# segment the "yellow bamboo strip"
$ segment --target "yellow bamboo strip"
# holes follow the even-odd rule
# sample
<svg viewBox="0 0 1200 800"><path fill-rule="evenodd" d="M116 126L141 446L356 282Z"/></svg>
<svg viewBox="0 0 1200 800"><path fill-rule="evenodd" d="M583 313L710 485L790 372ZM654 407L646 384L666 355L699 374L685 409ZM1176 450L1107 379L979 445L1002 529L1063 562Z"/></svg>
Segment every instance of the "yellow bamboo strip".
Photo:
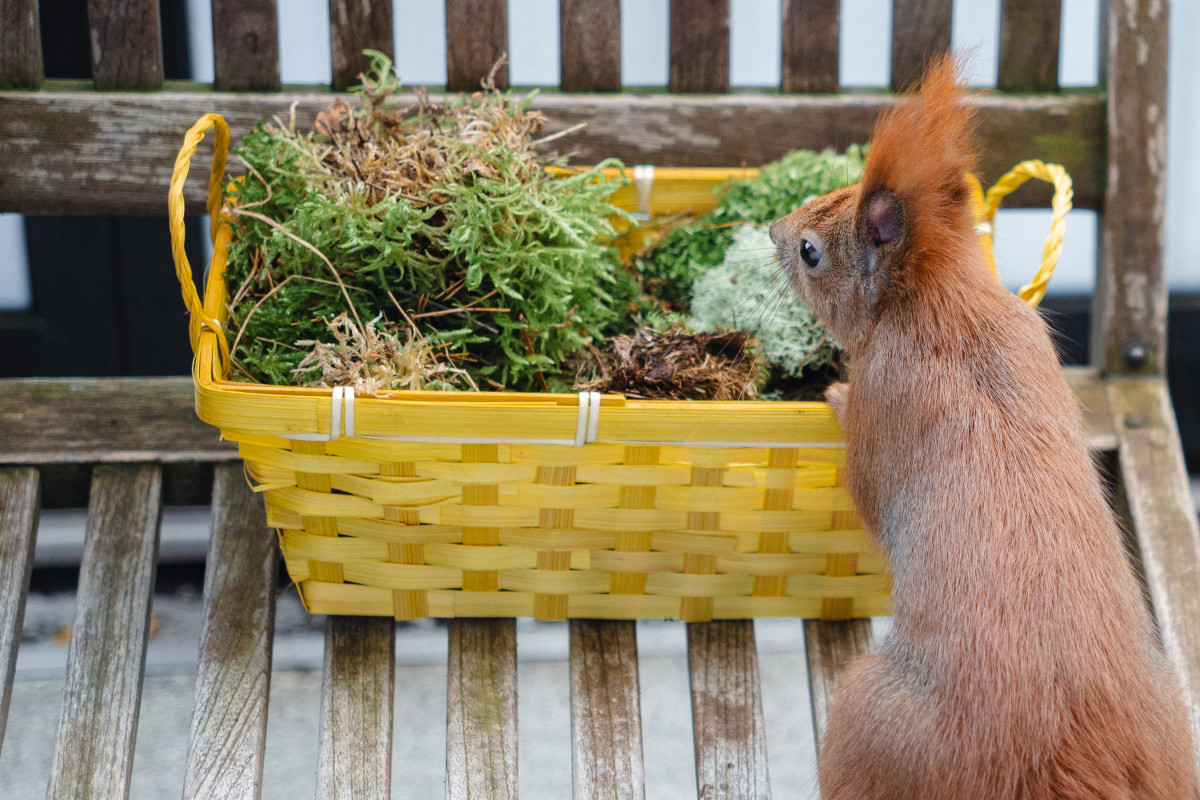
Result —
<svg viewBox="0 0 1200 800"><path fill-rule="evenodd" d="M501 499L502 505L515 505L539 508L552 508L565 510L615 507L618 501L619 486L611 485L585 484L581 485L557 485L539 483L517 485L515 495ZM574 467L547 467L543 470L574 470Z"/></svg>
<svg viewBox="0 0 1200 800"><path fill-rule="evenodd" d="M401 524L391 520L373 520L357 518L342 518L337 521L338 532L345 535L367 537L398 544L424 544L432 542L456 542L461 540L461 528L455 526L433 525L421 525L414 522ZM403 512L415 516L411 510Z"/></svg>
<svg viewBox="0 0 1200 800"><path fill-rule="evenodd" d="M334 504L323 502L333 497L328 475L318 473L296 472L297 489L281 490L285 492L295 492L313 496L313 504L306 503L292 509L301 515L302 528L307 532L327 537L338 537L335 517L340 516ZM309 568L310 580L340 583L344 580L340 564L328 561L310 560ZM319 442L293 441L292 450L301 455L324 456L324 444Z"/></svg>
<svg viewBox="0 0 1200 800"><path fill-rule="evenodd" d="M667 531L680 530L687 527L687 513L677 511L664 511L655 509L615 508L613 509L581 509L576 511L576 525L583 528L611 531Z"/></svg>
<svg viewBox="0 0 1200 800"><path fill-rule="evenodd" d="M609 577L608 573L580 571L548 570L534 569L536 570L509 570L500 572L500 587L505 590L530 592L534 594L534 616L537 617L538 596L565 597L569 595L573 598L578 594L595 594L607 592L609 585Z"/></svg>
<svg viewBox="0 0 1200 800"><path fill-rule="evenodd" d="M413 480L399 483L389 481L385 478L371 478L354 475L331 475L332 488L366 498L377 504L397 506L426 505L442 502L461 495L460 488L445 480L412 478Z"/></svg>
<svg viewBox="0 0 1200 800"><path fill-rule="evenodd" d="M504 546L499 543L495 545L445 544L430 543L424 547L425 559L428 564L455 568L464 571L484 572L490 570L515 569L534 569L537 565L537 550L533 548Z"/></svg>
<svg viewBox="0 0 1200 800"><path fill-rule="evenodd" d="M828 554L825 574L830 577L853 576L858 573L858 554L853 552ZM853 610L853 598L829 594L822 600L821 619L838 620L848 619ZM862 527L861 523L851 509L835 509L831 517L831 529ZM838 484L844 484L844 470L838 469Z"/></svg>
<svg viewBox="0 0 1200 800"><path fill-rule="evenodd" d="M347 581L394 590L419 590L461 588L463 580L463 571L448 568L425 565L402 564L383 561L347 561L343 566Z"/></svg>
<svg viewBox="0 0 1200 800"><path fill-rule="evenodd" d="M662 595L657 596L638 594L619 595L613 594L596 594L592 595L581 595L572 599L571 606L571 615L576 618L615 619L679 619L681 598Z"/></svg>
<svg viewBox="0 0 1200 800"><path fill-rule="evenodd" d="M514 464L530 465L535 467L544 466L573 466L579 468L591 465L617 464L621 462L623 446L601 443L594 443L580 447L556 445L512 444L509 460Z"/></svg>
<svg viewBox="0 0 1200 800"><path fill-rule="evenodd" d="M499 494L496 484L489 485L471 484L462 486L462 510L474 506L476 511L493 512L491 524L463 526L463 545L494 546L499 544L499 526L506 524L495 519ZM493 569L474 571L463 571L463 589L472 592L495 592L499 591L498 572ZM495 463L498 457L497 446L489 444L463 444L462 457L464 464L484 464ZM482 516L481 521L488 517Z"/></svg>
<svg viewBox="0 0 1200 800"><path fill-rule="evenodd" d="M865 575L834 576L826 575L798 575L790 577L787 592L789 596L805 596L829 599L844 600L875 593L884 593L890 590L891 575L885 574Z"/></svg>
<svg viewBox="0 0 1200 800"><path fill-rule="evenodd" d="M346 458L395 463L433 463L441 460L456 462L461 459L461 444L453 443L418 443L356 437L340 438L327 444L326 451Z"/></svg>
<svg viewBox="0 0 1200 800"><path fill-rule="evenodd" d="M795 469L798 457L796 449L772 449L769 454L764 482L766 486L762 493L762 509L768 511L785 511L792 508L795 495ZM786 594L787 573L767 569L755 577L753 592L755 596L782 596ZM759 536L758 549L761 554L783 554L789 551L788 532L761 532ZM726 560L739 559L739 563L751 564L756 562L743 555ZM759 558L757 563L763 563L766 559Z"/></svg>
<svg viewBox="0 0 1200 800"><path fill-rule="evenodd" d="M356 584L336 584L308 581L299 587L302 599L309 612L314 614L392 616L392 592L387 589Z"/></svg>
<svg viewBox="0 0 1200 800"><path fill-rule="evenodd" d="M789 545L791 550L795 552L820 553L824 554L839 553L857 553L862 557L866 554L875 554L878 559L883 557L878 551L878 546L869 534L860 528L847 530L799 531L789 534Z"/></svg>
<svg viewBox="0 0 1200 800"><path fill-rule="evenodd" d="M623 465L620 478L627 474L633 479L619 487L617 503L621 510L647 510L655 508L657 495L657 484L645 484L637 478L646 471L656 471L664 468L658 464L661 457L661 448L650 446L632 446L624 448L622 453ZM645 553L651 549L653 530L631 527L617 531L614 550L632 553ZM633 571L614 570L610 580L610 591L617 595L644 595L647 569ZM665 467L686 472L685 481L690 479L690 470L686 467Z"/></svg>
<svg viewBox="0 0 1200 800"><path fill-rule="evenodd" d="M541 507L539 511L539 528L546 530L569 530L573 527L575 503L588 492L608 487L576 486L576 466L538 466L535 484L518 486L518 498L522 498L522 490L533 490L524 495L524 499L536 499ZM540 620L566 620L568 612L568 595L572 589L557 592L545 587L535 595L534 618ZM544 549L537 552L537 575L543 576L561 572L566 575L571 566L571 554L569 550ZM500 579L502 588L525 588L517 585L508 586L503 572ZM603 576L603 587L594 591L605 591L608 587L607 576ZM616 501L616 492L612 491L612 502ZM548 582L544 586L554 585Z"/></svg>
<svg viewBox="0 0 1200 800"><path fill-rule="evenodd" d="M685 555L692 554L715 556L727 555L736 552L738 544L737 538L719 534L678 531L665 531L652 534L651 546L653 550Z"/></svg>
<svg viewBox="0 0 1200 800"><path fill-rule="evenodd" d="M826 556L817 554L805 554L781 552L750 552L717 557L717 569L718 573L739 574L747 574L756 576L756 596L778 596L785 594L786 583L782 583L769 595L764 591L757 591L761 580L804 574L821 574L826 566Z"/></svg>
<svg viewBox="0 0 1200 800"><path fill-rule="evenodd" d="M543 530L535 528L523 529L508 529L502 528L500 534L500 544L537 549L575 549L584 551L605 550L614 548L618 533L606 531L593 531L576 528L569 530Z"/></svg>
<svg viewBox="0 0 1200 800"><path fill-rule="evenodd" d="M681 618L687 622L702 621L688 618L689 613L686 607L690 601L706 607L711 611L711 602L714 597L748 595L752 592L753 578L745 575L725 575L709 573L660 573L647 575L646 594L677 596L684 598L681 608Z"/></svg>
<svg viewBox="0 0 1200 800"><path fill-rule="evenodd" d="M647 465L631 464L627 462L618 464L585 465L577 468L577 480L582 483L612 484L633 487L651 487L675 485L687 485L692 477L690 467L679 465ZM635 453L652 448L629 447L625 451Z"/></svg>
<svg viewBox="0 0 1200 800"><path fill-rule="evenodd" d="M490 463L418 461L414 463L415 474L421 477L436 478L463 485L478 484L485 485L533 481L536 475L536 467L530 465ZM495 445L463 445L463 453L478 447L495 447Z"/></svg>
<svg viewBox="0 0 1200 800"><path fill-rule="evenodd" d="M830 512L801 510L782 511L745 510L722 515L721 525L724 531L733 532L783 532L787 533L828 531L830 527Z"/></svg>
<svg viewBox="0 0 1200 800"><path fill-rule="evenodd" d="M335 518L358 517L372 519L383 519L384 509L365 498L350 495L330 493L330 476L307 473L296 473L299 486L270 489L265 493L267 500L278 508L299 514L306 519L304 527L311 531L336 535ZM321 526L319 530L309 525L307 519L322 519L328 522L312 524ZM314 485L324 485L325 490L313 489Z"/></svg>
<svg viewBox="0 0 1200 800"><path fill-rule="evenodd" d="M749 580L742 581L741 576L715 576L716 564L715 556L693 552L684 554L684 574L667 574L647 575L646 593L664 594L685 593L680 610L681 618L686 622L700 622L712 620L713 597L719 594L748 593L752 587ZM688 511L688 529L695 531L720 531L721 515L719 511ZM724 467L693 467L692 485L698 487L720 487L723 481ZM697 592L693 589L685 592L665 591L677 582L680 587L701 585L712 587L711 591ZM734 582L746 583L741 592L719 591L716 587ZM714 579L720 577L722 581L695 581L702 576ZM680 583L676 579L691 578Z"/></svg>
<svg viewBox="0 0 1200 800"><path fill-rule="evenodd" d="M393 618L397 620L410 620L428 616L429 611L426 592L417 589L393 588ZM411 565L421 565L425 563L423 543L387 541L389 562ZM419 513L411 509L390 506L385 509L385 520L395 527L420 527ZM380 474L382 478L403 479L408 481L417 480L413 462L387 462L380 465ZM412 486L412 484L390 484L394 486ZM355 478L356 481L369 479Z"/></svg>
<svg viewBox="0 0 1200 800"><path fill-rule="evenodd" d="M420 509L422 521L473 528L518 528L522 527L535 528L538 522L538 512L537 508L504 507L495 504L499 502L499 488L495 485L474 487L469 485L463 487L464 504L460 505L451 503L433 507ZM467 503L465 498L481 496L473 491L476 488L484 490L483 495L486 502L482 501Z"/></svg>
<svg viewBox="0 0 1200 800"><path fill-rule="evenodd" d="M613 574L614 586L620 577L633 577L640 573L642 587L643 591L645 574L651 572L675 572L683 570L683 553L624 551L601 550L591 552L590 563L592 570L616 573L629 573L629 575ZM613 588L614 593L618 594L631 592L618 592Z"/></svg>
<svg viewBox="0 0 1200 800"><path fill-rule="evenodd" d="M302 530L286 530L281 533L281 547L286 558L299 558L312 561L341 562L352 560L385 560L388 556L388 546L386 542L348 537L327 536Z"/></svg>
<svg viewBox="0 0 1200 800"><path fill-rule="evenodd" d="M261 465L287 471L327 474L377 474L380 470L379 462L325 454L305 454L295 451L244 442L239 444L239 455L243 458Z"/></svg>

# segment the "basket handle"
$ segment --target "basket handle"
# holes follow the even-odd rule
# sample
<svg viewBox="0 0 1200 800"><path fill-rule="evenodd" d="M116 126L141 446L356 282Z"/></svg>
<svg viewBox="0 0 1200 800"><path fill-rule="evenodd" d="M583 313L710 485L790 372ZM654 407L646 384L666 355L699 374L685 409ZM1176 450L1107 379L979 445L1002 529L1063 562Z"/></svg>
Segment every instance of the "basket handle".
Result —
<svg viewBox="0 0 1200 800"><path fill-rule="evenodd" d="M1067 212L1071 209L1073 197L1072 179L1061 165L1044 163L1038 159L1020 163L1002 177L984 194L979 181L972 175L967 175L972 195L971 204L986 262L993 273L998 274L993 249L994 218L1001 200L1032 177L1054 184L1055 190L1051 205L1052 215L1050 230L1044 245L1041 264L1032 280L1016 293L1035 309L1044 296L1046 288L1061 254Z"/></svg>
<svg viewBox="0 0 1200 800"><path fill-rule="evenodd" d="M223 197L223 178L230 141L228 123L217 113L208 113L201 117L185 134L184 143L177 157L168 193L168 214L173 258L184 301L190 314L189 333L193 352L198 354L202 329L206 327L215 333L223 364L229 364L228 344L220 323L206 311L194 285L191 266L185 253L184 202L183 192L191 161L200 142L208 131L215 129L214 150L211 166L207 206L211 222L210 237L215 241L221 222L221 209Z"/></svg>

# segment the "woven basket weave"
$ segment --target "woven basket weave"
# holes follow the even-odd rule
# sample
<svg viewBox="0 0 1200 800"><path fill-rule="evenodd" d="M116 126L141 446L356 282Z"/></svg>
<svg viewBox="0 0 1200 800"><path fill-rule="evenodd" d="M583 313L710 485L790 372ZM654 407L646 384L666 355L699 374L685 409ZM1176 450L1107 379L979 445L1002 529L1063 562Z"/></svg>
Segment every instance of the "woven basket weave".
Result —
<svg viewBox="0 0 1200 800"><path fill-rule="evenodd" d="M888 614L889 578L884 560L858 521L841 477L845 454L842 432L831 410L824 403L641 401L612 395L433 392L394 392L385 397L354 397L352 391L257 385L230 381L224 333L226 290L223 272L230 232L220 196L229 136L223 119L209 113L189 131L176 163L169 204L176 267L191 315L197 414L238 444L249 478L266 500L268 524L278 530L287 569L311 613L396 617L673 618L688 621L776 616L834 619ZM195 148L209 129L217 131L208 205L213 221L214 252L202 301L195 292L183 246L183 186ZM659 170L651 184L644 173L614 201L651 216L687 208L701 212L715 203L714 186L747 170Z"/></svg>

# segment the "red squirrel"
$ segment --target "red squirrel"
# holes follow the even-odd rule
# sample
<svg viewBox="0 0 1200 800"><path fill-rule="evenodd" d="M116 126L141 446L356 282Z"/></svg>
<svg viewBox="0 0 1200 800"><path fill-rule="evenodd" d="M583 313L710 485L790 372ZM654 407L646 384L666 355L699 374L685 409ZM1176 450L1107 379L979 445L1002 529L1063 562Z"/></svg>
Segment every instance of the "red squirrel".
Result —
<svg viewBox="0 0 1200 800"><path fill-rule="evenodd" d="M902 97L877 123L861 182L813 200L772 224L770 234L793 287L839 340L849 355L849 377L826 395L846 430L847 485L861 517L891 560L894 628L878 650L851 663L835 695L817 762L823 800L1196 799L1198 790L1193 736L1178 680L1163 653L1088 448L1077 400L1064 380L1048 329L1037 313L1003 287L986 267L970 213L965 175L976 165L971 110L955 59L947 57L930 65L918 94Z"/></svg>

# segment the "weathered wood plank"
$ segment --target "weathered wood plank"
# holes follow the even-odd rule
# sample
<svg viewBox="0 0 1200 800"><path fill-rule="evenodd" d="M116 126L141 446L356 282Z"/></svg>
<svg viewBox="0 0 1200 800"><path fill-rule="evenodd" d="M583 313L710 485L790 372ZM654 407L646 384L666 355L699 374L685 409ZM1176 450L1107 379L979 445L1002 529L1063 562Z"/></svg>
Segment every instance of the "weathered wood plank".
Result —
<svg viewBox="0 0 1200 800"><path fill-rule="evenodd" d="M517 697L515 620L453 619L448 622L449 637L447 739L447 797L451 800L486 797L490 800L514 800L517 796Z"/></svg>
<svg viewBox="0 0 1200 800"><path fill-rule="evenodd" d="M370 61L363 53L363 49L372 49L392 56L394 52L392 4L390 0L330 0L329 9L331 30L332 56L332 86L336 91L360 84L360 74L368 69Z"/></svg>
<svg viewBox="0 0 1200 800"><path fill-rule="evenodd" d="M479 89L481 80L487 77L508 48L507 15L507 0L446 0L447 58L447 88L451 91L474 91ZM496 87L502 89L508 88L508 65L503 63L496 71L494 78Z"/></svg>
<svg viewBox="0 0 1200 800"><path fill-rule="evenodd" d="M925 66L931 58L950 51L951 45L953 0L893 0L891 65L890 84L893 91L901 91L911 86L921 75Z"/></svg>
<svg viewBox="0 0 1200 800"><path fill-rule="evenodd" d="M222 797L231 800L255 800L260 796L266 731L279 552L275 534L267 529L262 496L249 491L241 465L227 464L216 467L213 491L213 524L205 570L204 619L183 793L184 800Z"/></svg>
<svg viewBox="0 0 1200 800"><path fill-rule="evenodd" d="M103 465L95 469L63 695L48 793L49 798L84 797L120 798L128 795L141 695L161 514L161 468L153 465Z"/></svg>
<svg viewBox="0 0 1200 800"><path fill-rule="evenodd" d="M1098 451L1111 451L1117 449L1117 436L1106 388L1106 383L1095 368L1088 367L1068 367L1063 370L1064 376L1079 400L1082 410L1085 429L1091 448Z"/></svg>
<svg viewBox="0 0 1200 800"><path fill-rule="evenodd" d="M184 131L202 114L217 109L228 119L236 141L264 117L285 116L296 101L297 124L305 127L332 98L327 94L254 95L180 92L110 95L46 91L0 94L0 211L35 213L83 213L162 214L164 193ZM718 96L540 95L533 104L551 119L548 133L585 121L587 128L553 144L558 149L577 153L576 164L614 156L629 164L648 163L664 166L758 166L797 148L842 147L869 139L877 114L894 101L889 95L769 95L740 94ZM1037 97L989 96L978 99L983 178L996 179L1016 163L1033 155L1063 165L1073 176L1077 208L1099 208L1104 194L1104 102L1094 91ZM196 165L186 190L191 210L199 214L208 187L205 169ZM1006 200L1006 207L1047 206L1050 193L1023 188ZM203 142L195 164L207 163L210 144Z"/></svg>
<svg viewBox="0 0 1200 800"><path fill-rule="evenodd" d="M276 90L280 88L280 65L277 9L275 0L212 0L215 87L221 91Z"/></svg>
<svg viewBox="0 0 1200 800"><path fill-rule="evenodd" d="M219 431L196 418L191 378L140 378L136 379L28 379L0 381L0 458L1 464L51 464L136 461L149 462L229 461L237 459L236 446L219 440Z"/></svg>
<svg viewBox="0 0 1200 800"><path fill-rule="evenodd" d="M161 88L163 79L163 57L160 27L159 5L157 0L88 0L88 13L90 30L94 86L100 90L153 90Z"/></svg>
<svg viewBox="0 0 1200 800"><path fill-rule="evenodd" d="M730 17L729 0L670 0L669 89L673 92L725 92L729 90Z"/></svg>
<svg viewBox="0 0 1200 800"><path fill-rule="evenodd" d="M1118 461L1131 519L1164 649L1179 674L1191 712L1193 737L1200 742L1200 531L1184 465L1178 431L1166 383L1161 379L1115 379L1107 385L1119 441Z"/></svg>
<svg viewBox="0 0 1200 800"><path fill-rule="evenodd" d="M1103 249L1093 307L1092 361L1108 373L1165 374L1167 288L1163 272L1166 165L1166 104L1168 9L1167 2L1117 3L1109 3L1107 74L1107 196L1119 199L1119 206L1103 217Z"/></svg>
<svg viewBox="0 0 1200 800"><path fill-rule="evenodd" d="M365 617L328 617L326 624L324 675L322 685L322 709L317 796L321 798L369 799L390 797L393 701L395 678L394 621L389 618Z"/></svg>
<svg viewBox="0 0 1200 800"><path fill-rule="evenodd" d="M21 636L25 605L31 572L39 508L39 473L33 468L0 468L0 746L3 742L18 647Z"/></svg>
<svg viewBox="0 0 1200 800"><path fill-rule="evenodd" d="M0 0L0 89L24 88L33 89L40 87L43 79L43 68L37 0Z"/></svg>
<svg viewBox="0 0 1200 800"><path fill-rule="evenodd" d="M782 22L782 91L787 92L833 92L839 88L839 52L840 0L784 0Z"/></svg>
<svg viewBox="0 0 1200 800"><path fill-rule="evenodd" d="M804 620L806 654L815 739L819 745L825 730L830 705L834 697L841 672L854 658L871 650L871 636L870 621L862 618L843 621Z"/></svg>
<svg viewBox="0 0 1200 800"><path fill-rule="evenodd" d="M688 624L687 631L698 792L701 798L729 798L733 800L770 797L763 712L753 625L749 619Z"/></svg>
<svg viewBox="0 0 1200 800"><path fill-rule="evenodd" d="M635 622L629 621L570 620L570 659L574 797L580 800L642 800L645 796L639 681Z"/></svg>
<svg viewBox="0 0 1200 800"><path fill-rule="evenodd" d="M560 0L560 35L561 71L560 86L563 91L617 91L621 89L620 0Z"/></svg>
<svg viewBox="0 0 1200 800"><path fill-rule="evenodd" d="M1058 90L1058 72L1061 14L1061 0L1004 0L1001 5L1001 26L997 87L1004 91L1022 92L1053 91Z"/></svg>

